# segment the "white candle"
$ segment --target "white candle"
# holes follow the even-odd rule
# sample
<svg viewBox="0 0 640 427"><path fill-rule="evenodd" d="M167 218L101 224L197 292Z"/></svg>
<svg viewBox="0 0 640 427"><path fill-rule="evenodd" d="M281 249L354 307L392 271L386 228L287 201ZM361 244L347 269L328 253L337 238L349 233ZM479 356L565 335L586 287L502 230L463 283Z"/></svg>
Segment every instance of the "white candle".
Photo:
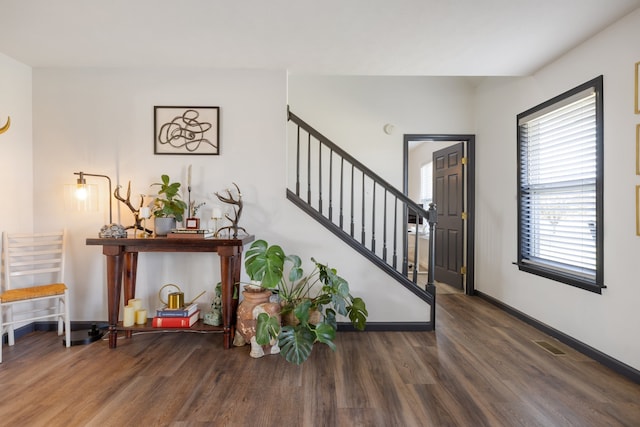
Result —
<svg viewBox="0 0 640 427"><path fill-rule="evenodd" d="M144 309L140 309L135 311L135 323L141 325L146 324L147 320L147 311Z"/></svg>
<svg viewBox="0 0 640 427"><path fill-rule="evenodd" d="M142 300L140 299L129 299L128 304L129 305L133 307L134 307L135 310L140 310L142 307Z"/></svg>
<svg viewBox="0 0 640 427"><path fill-rule="evenodd" d="M140 210L139 215L140 217L145 219L150 218L151 215L150 208L146 206L145 207L141 207Z"/></svg>
<svg viewBox="0 0 640 427"><path fill-rule="evenodd" d="M133 306L127 305L125 307L124 305L123 326L125 327L129 327L134 325L135 315L135 309Z"/></svg>
<svg viewBox="0 0 640 427"><path fill-rule="evenodd" d="M188 168L188 178L187 176L188 187L191 187L192 165L189 165Z"/></svg>
<svg viewBox="0 0 640 427"><path fill-rule="evenodd" d="M216 206L212 208L212 218L214 219L218 219L222 218L222 211L220 207Z"/></svg>

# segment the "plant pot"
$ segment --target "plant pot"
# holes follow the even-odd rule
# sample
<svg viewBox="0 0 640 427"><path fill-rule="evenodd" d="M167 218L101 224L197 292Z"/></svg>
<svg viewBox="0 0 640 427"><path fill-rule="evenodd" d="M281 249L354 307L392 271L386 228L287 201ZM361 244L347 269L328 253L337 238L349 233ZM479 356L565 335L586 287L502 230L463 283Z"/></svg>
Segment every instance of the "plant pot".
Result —
<svg viewBox="0 0 640 427"><path fill-rule="evenodd" d="M155 235L160 236L166 236L171 230L176 228L177 223L175 218L169 217L155 217L154 222L154 227Z"/></svg>
<svg viewBox="0 0 640 427"><path fill-rule="evenodd" d="M286 314L282 315L282 324L289 326L296 326L301 322L294 314L293 310L286 312ZM321 312L314 308L309 311L309 324L316 325L323 321L323 316Z"/></svg>
<svg viewBox="0 0 640 427"><path fill-rule="evenodd" d="M257 344L256 339L256 326L257 322L256 317L258 313L265 313L270 316L279 315L279 304L269 302L272 292L263 288L255 289L251 289L251 287L245 287L245 291L242 292L244 298L240 303L237 309L236 338L234 345L243 345L247 343L251 344L250 356L254 358L258 358L268 354L278 354L280 351L276 341L264 346ZM243 339L237 339L239 335Z"/></svg>
<svg viewBox="0 0 640 427"><path fill-rule="evenodd" d="M245 289L242 293L243 299L239 304L237 310L237 331L244 339L248 343L255 334L256 321L253 316L253 311L256 306L269 302L269 299L272 293L271 291L260 288L260 290L254 291L248 290L245 286Z"/></svg>

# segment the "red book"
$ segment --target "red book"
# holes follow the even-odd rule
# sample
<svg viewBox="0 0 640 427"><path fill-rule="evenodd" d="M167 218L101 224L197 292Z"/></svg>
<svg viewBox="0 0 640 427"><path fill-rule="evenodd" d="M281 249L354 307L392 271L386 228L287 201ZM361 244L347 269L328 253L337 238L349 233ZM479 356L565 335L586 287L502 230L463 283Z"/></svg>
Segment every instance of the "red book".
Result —
<svg viewBox="0 0 640 427"><path fill-rule="evenodd" d="M188 317L154 317L152 321L152 326L156 328L188 328L192 326L196 323L199 317L199 309L190 316Z"/></svg>

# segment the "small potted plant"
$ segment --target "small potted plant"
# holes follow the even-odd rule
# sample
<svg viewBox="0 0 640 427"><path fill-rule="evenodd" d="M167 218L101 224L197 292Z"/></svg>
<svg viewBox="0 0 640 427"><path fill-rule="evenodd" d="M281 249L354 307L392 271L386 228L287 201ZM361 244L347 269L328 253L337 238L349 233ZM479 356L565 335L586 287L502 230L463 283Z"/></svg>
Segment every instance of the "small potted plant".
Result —
<svg viewBox="0 0 640 427"><path fill-rule="evenodd" d="M160 186L158 194L153 203L152 212L154 216L155 228L155 233L160 236L167 235L170 230L176 228L177 222L182 222L185 209L187 209L187 205L180 197L179 191L181 184L178 182L171 183L168 175L163 174L161 177L161 183L155 183L151 186Z"/></svg>
<svg viewBox="0 0 640 427"><path fill-rule="evenodd" d="M305 277L300 257L296 255L287 255L279 245L270 246L265 240L256 240L246 253L245 268L251 280L260 282L262 287L271 290L279 296L281 308L280 316L270 316L264 313L258 315L256 325L256 342L261 345L268 345L273 339L277 339L281 354L291 363L301 364L310 356L313 345L317 342L327 344L331 349L336 350L334 341L337 329L337 315L347 316L356 330L364 330L368 314L365 303L362 299L351 295L348 282L337 274L336 270L311 258L313 265L312 272ZM278 321L278 317L282 317L282 324Z"/></svg>

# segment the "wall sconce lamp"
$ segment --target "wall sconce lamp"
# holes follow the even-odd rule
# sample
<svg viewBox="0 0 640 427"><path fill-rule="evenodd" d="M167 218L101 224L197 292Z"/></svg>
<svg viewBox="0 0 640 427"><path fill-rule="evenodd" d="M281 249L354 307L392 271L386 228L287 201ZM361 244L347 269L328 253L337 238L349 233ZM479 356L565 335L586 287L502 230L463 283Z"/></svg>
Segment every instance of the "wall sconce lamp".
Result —
<svg viewBox="0 0 640 427"><path fill-rule="evenodd" d="M108 176L104 175L97 174L93 174L81 172L75 172L74 175L78 175L77 184L75 195L77 199L83 200L87 198L87 185L86 181L85 176L98 177L106 178L108 182L109 190L109 224L113 224L112 215L112 199L111 192L112 194L111 180Z"/></svg>

